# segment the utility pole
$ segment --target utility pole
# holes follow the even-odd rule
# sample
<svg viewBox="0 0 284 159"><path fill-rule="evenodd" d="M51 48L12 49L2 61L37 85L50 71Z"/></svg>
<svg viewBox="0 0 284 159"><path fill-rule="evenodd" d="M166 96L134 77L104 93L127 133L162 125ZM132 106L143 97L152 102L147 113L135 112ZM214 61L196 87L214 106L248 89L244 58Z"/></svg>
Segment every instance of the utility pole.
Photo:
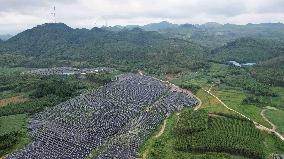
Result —
<svg viewBox="0 0 284 159"><path fill-rule="evenodd" d="M53 11L50 13L52 17L52 23L56 23L56 8L54 4Z"/></svg>

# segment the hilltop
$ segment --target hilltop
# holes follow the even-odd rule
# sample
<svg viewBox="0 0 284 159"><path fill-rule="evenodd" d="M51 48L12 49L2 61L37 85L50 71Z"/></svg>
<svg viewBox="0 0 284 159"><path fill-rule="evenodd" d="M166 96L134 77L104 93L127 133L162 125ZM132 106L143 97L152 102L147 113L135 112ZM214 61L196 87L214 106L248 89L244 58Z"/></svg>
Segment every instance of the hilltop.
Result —
<svg viewBox="0 0 284 159"><path fill-rule="evenodd" d="M54 24L43 24L27 30L11 38L0 45L0 54L3 59L9 57L11 62L7 65L13 64L18 66L41 67L59 66L63 64L67 65L71 65L75 63L83 63L87 66L95 66L106 65L112 67L122 67L129 69L128 67L137 68L149 68L153 65L158 66L155 70L160 70L163 65L173 64L172 70L164 70L167 71L178 71L180 67L185 67L185 65L196 68L197 67L190 63L185 63L190 59L194 59L193 62L202 60L209 51L205 48L192 42L169 37L153 31L144 31L143 29L137 28L122 30L117 32L108 30L102 28L84 29L74 29L62 23L58 23ZM38 60L30 60L31 58Z"/></svg>
<svg viewBox="0 0 284 159"><path fill-rule="evenodd" d="M258 62L276 57L284 54L284 51L283 42L276 41L272 40L268 40L251 38L241 38L234 41L228 43L222 47L216 49L211 52L214 54L214 58L224 62L228 61L249 62Z"/></svg>

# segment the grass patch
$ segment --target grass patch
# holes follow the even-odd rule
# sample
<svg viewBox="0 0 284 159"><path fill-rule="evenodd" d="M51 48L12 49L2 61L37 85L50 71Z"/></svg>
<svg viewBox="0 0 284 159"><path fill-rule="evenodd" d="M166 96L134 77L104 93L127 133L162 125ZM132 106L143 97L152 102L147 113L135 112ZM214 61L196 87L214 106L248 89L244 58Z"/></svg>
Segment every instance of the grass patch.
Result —
<svg viewBox="0 0 284 159"><path fill-rule="evenodd" d="M267 110L265 113L265 115L269 121L276 125L277 127L277 129L276 129L279 133L283 135L284 133L284 111L280 110Z"/></svg>
<svg viewBox="0 0 284 159"><path fill-rule="evenodd" d="M243 99L245 99L247 95L245 92L237 90L212 90L212 93L216 95L218 97L226 104L231 108L243 114L253 120L269 128L272 128L270 124L266 121L264 120L260 114L262 110L263 109L254 105L248 105L242 104Z"/></svg>
<svg viewBox="0 0 284 159"><path fill-rule="evenodd" d="M153 137L148 140L144 146L149 148L149 152L147 158L150 159L172 159L176 158L183 159L203 159L207 158L214 159L248 159L245 157L239 156L227 154L228 153L207 152L197 153L199 152L193 152L177 151L175 148L176 143L175 140L175 134L173 131L176 125L178 119L180 115L179 116L176 114L174 114L168 118L168 123L163 134L158 138L153 138ZM186 109L181 112L185 111L189 111ZM147 149L142 149L144 150L142 153Z"/></svg>
<svg viewBox="0 0 284 159"><path fill-rule="evenodd" d="M0 138L4 138L0 140L0 156L10 153L18 149L21 149L31 141L28 135L27 136L28 132L27 125L28 115L26 114L19 114L15 115L5 116L0 117Z"/></svg>
<svg viewBox="0 0 284 159"><path fill-rule="evenodd" d="M202 102L202 108L203 108L210 113L222 113L231 114L235 114L235 113L227 109L216 99L203 90L199 90L196 95L197 95L197 96Z"/></svg>
<svg viewBox="0 0 284 159"><path fill-rule="evenodd" d="M20 67L12 67L14 68L6 67L0 67L0 75L3 74L7 75L8 74L21 73L22 72L32 70L30 68Z"/></svg>
<svg viewBox="0 0 284 159"><path fill-rule="evenodd" d="M281 140L275 135L266 133L267 132L262 132L262 133L264 137L264 142L266 157L268 158L272 158L273 154L277 152L277 153L282 154L284 154L284 142Z"/></svg>

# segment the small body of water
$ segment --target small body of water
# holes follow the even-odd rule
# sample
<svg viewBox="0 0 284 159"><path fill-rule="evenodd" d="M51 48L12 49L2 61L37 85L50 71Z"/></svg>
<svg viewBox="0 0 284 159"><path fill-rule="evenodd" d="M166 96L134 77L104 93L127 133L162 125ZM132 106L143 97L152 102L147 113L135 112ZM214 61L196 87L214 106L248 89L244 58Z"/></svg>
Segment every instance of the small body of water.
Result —
<svg viewBox="0 0 284 159"><path fill-rule="evenodd" d="M256 64L256 63L251 62L245 63L239 63L235 61L229 61L229 63L234 65L238 67L247 66L252 66Z"/></svg>

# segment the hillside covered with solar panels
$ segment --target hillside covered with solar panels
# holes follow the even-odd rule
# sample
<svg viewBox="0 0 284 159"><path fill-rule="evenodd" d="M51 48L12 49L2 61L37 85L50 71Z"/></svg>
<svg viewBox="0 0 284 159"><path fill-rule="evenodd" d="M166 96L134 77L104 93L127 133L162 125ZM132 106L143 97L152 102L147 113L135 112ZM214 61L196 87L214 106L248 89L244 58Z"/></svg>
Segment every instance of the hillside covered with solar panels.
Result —
<svg viewBox="0 0 284 159"><path fill-rule="evenodd" d="M155 130L164 119L172 113L181 110L186 107L194 107L197 103L196 99L183 93L171 91L170 87L165 83L151 77L137 74L125 74L120 76L117 81L108 84L98 89L83 95L71 99L33 115L29 121L28 127L31 129L32 142L25 147L7 156L7 159L54 158L75 158L80 159L88 157L101 159L106 158L136 158L140 156L138 149ZM93 151L98 151L94 156Z"/></svg>

